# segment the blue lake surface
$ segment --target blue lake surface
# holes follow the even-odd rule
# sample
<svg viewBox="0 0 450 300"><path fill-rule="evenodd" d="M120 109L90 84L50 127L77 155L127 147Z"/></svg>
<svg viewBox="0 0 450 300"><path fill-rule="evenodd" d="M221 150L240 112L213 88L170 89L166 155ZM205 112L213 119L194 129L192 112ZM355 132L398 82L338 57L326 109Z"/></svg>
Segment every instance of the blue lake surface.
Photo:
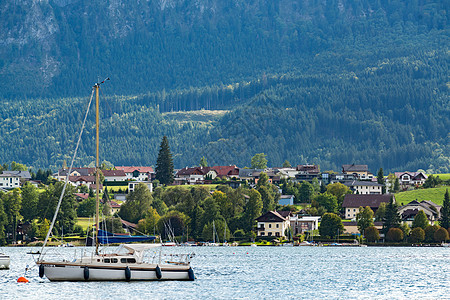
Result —
<svg viewBox="0 0 450 300"><path fill-rule="evenodd" d="M192 263L197 279L193 282L54 282L39 278L32 256L26 253L40 248L3 248L4 252L11 256L11 269L1 271L0 299L170 299L373 299L450 299L449 287L450 279L450 248L430 247L300 247L168 247L163 251L177 253L195 253ZM16 282L18 277L23 276L27 265L34 266L26 275L30 282L25 284ZM58 251L73 255L75 248L59 248Z"/></svg>

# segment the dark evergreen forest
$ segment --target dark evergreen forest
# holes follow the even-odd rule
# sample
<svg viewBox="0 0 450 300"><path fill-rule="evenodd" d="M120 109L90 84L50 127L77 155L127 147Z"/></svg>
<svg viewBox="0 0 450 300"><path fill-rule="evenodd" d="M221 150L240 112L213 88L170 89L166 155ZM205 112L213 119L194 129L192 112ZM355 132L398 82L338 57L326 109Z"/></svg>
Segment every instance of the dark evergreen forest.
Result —
<svg viewBox="0 0 450 300"><path fill-rule="evenodd" d="M449 55L448 3L444 1L402 1L398 0L332 1L257 0L249 1L199 1L182 0L142 2L56 0L47 2L14 4L0 0L0 136L0 162L18 161L34 167L57 168L70 158L93 83L108 76L112 79L102 87L102 158L116 165L154 165L162 135L168 136L176 167L196 165L204 155L210 164L233 164L248 166L254 153L266 152L270 166L280 166L287 159L291 164L308 163L320 164L322 170L339 170L340 164L355 163L368 164L373 173L382 166L386 171L423 169L432 172L450 172L449 120L450 110L448 75ZM77 165L88 164L94 160L93 117L91 115Z"/></svg>

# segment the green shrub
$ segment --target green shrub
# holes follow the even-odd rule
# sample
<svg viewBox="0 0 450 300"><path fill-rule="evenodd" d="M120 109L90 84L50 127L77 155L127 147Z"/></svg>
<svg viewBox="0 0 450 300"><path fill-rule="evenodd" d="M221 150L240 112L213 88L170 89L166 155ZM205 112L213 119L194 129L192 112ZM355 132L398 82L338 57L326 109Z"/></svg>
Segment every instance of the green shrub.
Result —
<svg viewBox="0 0 450 300"><path fill-rule="evenodd" d="M401 229L397 228L390 228L386 235L386 240L390 242L399 242L403 240L403 232Z"/></svg>
<svg viewBox="0 0 450 300"><path fill-rule="evenodd" d="M435 242L434 236L435 232L439 229L439 226L435 225L430 225L425 228L425 241L428 242Z"/></svg>
<svg viewBox="0 0 450 300"><path fill-rule="evenodd" d="M444 242L449 239L449 235L448 231L444 228L442 228L442 227L435 231L434 236L434 240L437 242Z"/></svg>
<svg viewBox="0 0 450 300"><path fill-rule="evenodd" d="M425 237L425 231L420 227L415 227L411 232L410 237L410 241L414 243L419 243L424 241Z"/></svg>
<svg viewBox="0 0 450 300"><path fill-rule="evenodd" d="M375 242L375 241L379 240L380 236L379 232L377 228L373 226L368 226L364 231L364 235L367 240L367 241L371 242Z"/></svg>

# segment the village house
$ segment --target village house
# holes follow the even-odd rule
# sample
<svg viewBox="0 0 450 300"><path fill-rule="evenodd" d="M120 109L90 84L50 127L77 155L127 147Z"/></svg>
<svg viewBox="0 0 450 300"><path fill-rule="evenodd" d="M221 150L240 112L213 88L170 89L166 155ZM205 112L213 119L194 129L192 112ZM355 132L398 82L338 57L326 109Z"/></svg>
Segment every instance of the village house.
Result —
<svg viewBox="0 0 450 300"><path fill-rule="evenodd" d="M6 170L1 173L4 174L14 176L18 176L20 179L20 185L23 185L26 181L30 181L31 179L31 175L29 171L8 171Z"/></svg>
<svg viewBox="0 0 450 300"><path fill-rule="evenodd" d="M318 166L316 165L298 165L296 169L298 172L295 176L296 181L298 182L302 182L306 181L310 183L312 183L312 182L314 178L320 179L320 171Z"/></svg>
<svg viewBox="0 0 450 300"><path fill-rule="evenodd" d="M419 202L415 200L405 205L398 208L398 210L403 222L404 222L411 226L413 221L415 217L419 212L419 211L423 211L427 217L431 225L433 225L439 220L440 216L440 212L441 206L437 205L430 201L423 201Z"/></svg>
<svg viewBox="0 0 450 300"><path fill-rule="evenodd" d="M280 173L278 173L281 179L295 179L295 176L298 172L299 171L295 168L277 168L279 169L275 169Z"/></svg>
<svg viewBox="0 0 450 300"><path fill-rule="evenodd" d="M178 170L175 176L176 180L177 181L182 184L184 183L191 184L199 184L203 182L203 181L207 179L212 180L217 177L217 171L210 167L190 167L192 168L185 167L185 168Z"/></svg>
<svg viewBox="0 0 450 300"><path fill-rule="evenodd" d="M239 175L240 179L249 181L250 180L255 180L254 173L260 174L260 172L264 172L268 169L239 169Z"/></svg>
<svg viewBox="0 0 450 300"><path fill-rule="evenodd" d="M68 175L72 177L89 176L94 176L95 174L95 168L86 168L82 167L84 168L72 168L71 173ZM59 169L57 173L53 174L53 177L58 181L64 181L69 171L69 169Z"/></svg>
<svg viewBox="0 0 450 300"><path fill-rule="evenodd" d="M151 191L149 192L153 192L153 185L151 181L131 181L129 182L128 183L128 191L129 193L134 191L137 185L141 184L141 183L147 186L147 188Z"/></svg>
<svg viewBox="0 0 450 300"><path fill-rule="evenodd" d="M399 180L399 184L404 188L409 187L407 186L421 185L425 182L428 177L427 176L427 175L422 172L395 172L394 174Z"/></svg>
<svg viewBox="0 0 450 300"><path fill-rule="evenodd" d="M104 181L107 182L121 181L125 181L126 179L126 175L124 171L122 170L103 170L101 171L104 177Z"/></svg>
<svg viewBox="0 0 450 300"><path fill-rule="evenodd" d="M295 196L293 195L280 195L280 198L278 202L279 205L292 205L294 204L294 200Z"/></svg>
<svg viewBox="0 0 450 300"><path fill-rule="evenodd" d="M290 222L289 217L290 211L270 211L265 214L261 216L256 219L257 223L257 237L263 237L267 236L270 237L286 237L285 231L290 227Z"/></svg>
<svg viewBox="0 0 450 300"><path fill-rule="evenodd" d="M354 194L382 194L382 187L383 185L376 182L368 181L360 181L354 180L354 181L343 183L352 190Z"/></svg>
<svg viewBox="0 0 450 300"><path fill-rule="evenodd" d="M120 210L121 205L114 201L110 201L111 213L113 215L119 212Z"/></svg>
<svg viewBox="0 0 450 300"><path fill-rule="evenodd" d="M293 235L302 234L303 234L312 230L317 230L319 225L320 217L316 216L302 216L296 215L289 218L291 230Z"/></svg>
<svg viewBox="0 0 450 300"><path fill-rule="evenodd" d="M126 180L127 180L148 181L153 179L155 173L152 167L144 167L126 166L122 166L116 167L118 166L114 167L118 170L122 170L124 171L126 176Z"/></svg>
<svg viewBox="0 0 450 300"><path fill-rule="evenodd" d="M0 188L5 189L10 189L19 188L21 184L21 177L18 175L4 173L0 174Z"/></svg>
<svg viewBox="0 0 450 300"><path fill-rule="evenodd" d="M348 234L359 235L360 233L357 226L357 222L355 221L351 221L349 222L344 222L342 223L344 227L344 233ZM381 233L381 231L383 227L383 222L376 221L375 223L374 221L374 227L378 229Z"/></svg>
<svg viewBox="0 0 450 300"><path fill-rule="evenodd" d="M213 166L212 169L214 169L216 172L218 177L222 179L226 178L229 179L239 179L239 171L240 169L234 165L229 165L231 166Z"/></svg>
<svg viewBox="0 0 450 300"><path fill-rule="evenodd" d="M368 165L360 165L353 164L349 165L342 165L342 173L345 174L351 174L355 175L358 179L363 180L370 180L373 178L373 174L368 171Z"/></svg>
<svg viewBox="0 0 450 300"><path fill-rule="evenodd" d="M392 196L394 195L384 194L346 194L342 206L344 209L344 219L356 219L356 216L359 212L359 206L364 208L367 206L371 208L375 212L379 207L381 203L389 203ZM395 197L394 200L395 203Z"/></svg>
<svg viewBox="0 0 450 300"><path fill-rule="evenodd" d="M277 171L276 171L269 169L264 172L267 175L269 184L270 183L280 183L281 179L281 178ZM259 180L260 176L262 172L253 172L252 175L254 179L255 184L257 184Z"/></svg>
<svg viewBox="0 0 450 300"><path fill-rule="evenodd" d="M89 198L89 193L74 193L75 199L79 202L80 202Z"/></svg>

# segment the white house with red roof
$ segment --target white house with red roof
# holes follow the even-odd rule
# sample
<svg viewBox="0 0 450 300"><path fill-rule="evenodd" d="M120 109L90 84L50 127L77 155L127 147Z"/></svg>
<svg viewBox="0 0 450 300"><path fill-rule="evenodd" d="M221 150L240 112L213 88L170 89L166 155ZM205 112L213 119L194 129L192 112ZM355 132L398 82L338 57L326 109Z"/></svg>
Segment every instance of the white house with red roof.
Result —
<svg viewBox="0 0 450 300"><path fill-rule="evenodd" d="M103 176L104 176L104 180L108 182L117 181L125 181L126 179L126 175L124 171L122 170L102 170Z"/></svg>
<svg viewBox="0 0 450 300"><path fill-rule="evenodd" d="M118 170L122 170L124 171L126 176L126 180L133 180L142 181L151 180L153 174L155 173L152 167L146 167L126 166L116 166L117 171Z"/></svg>

